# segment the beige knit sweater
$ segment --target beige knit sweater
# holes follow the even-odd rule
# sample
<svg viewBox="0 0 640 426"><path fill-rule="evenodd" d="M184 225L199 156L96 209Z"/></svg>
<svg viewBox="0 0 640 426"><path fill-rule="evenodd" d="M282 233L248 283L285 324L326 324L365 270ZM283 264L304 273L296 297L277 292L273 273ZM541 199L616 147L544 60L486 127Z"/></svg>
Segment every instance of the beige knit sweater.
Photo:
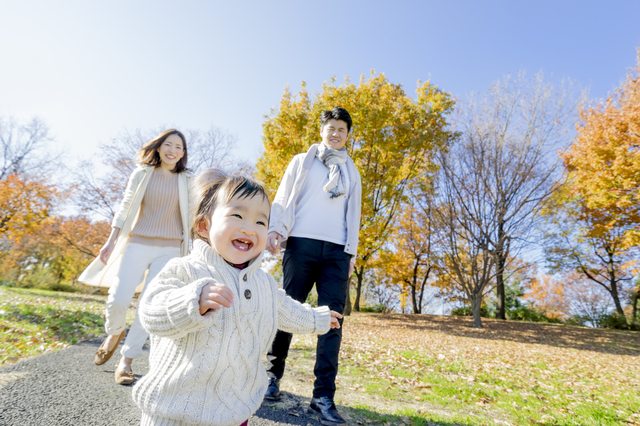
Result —
<svg viewBox="0 0 640 426"><path fill-rule="evenodd" d="M238 426L260 407L268 381L261 356L267 352L278 329L293 333L325 334L330 328L330 312L328 307L312 308L288 297L271 276L259 268L261 255L245 270L237 270L229 265L203 241L196 240L191 254L187 257L172 259L149 285L138 309L142 325L151 335L150 370L133 388L133 398L151 424L172 425L188 424L201 425ZM202 287L215 280L228 286L235 294L232 307L211 311L203 316L199 314L199 299Z"/></svg>
<svg viewBox="0 0 640 426"><path fill-rule="evenodd" d="M180 247L182 243L182 223L179 206L178 181L179 175L175 173L162 173L156 168L153 172L141 203L140 212L134 227L131 231L129 242L147 245L166 247Z"/></svg>

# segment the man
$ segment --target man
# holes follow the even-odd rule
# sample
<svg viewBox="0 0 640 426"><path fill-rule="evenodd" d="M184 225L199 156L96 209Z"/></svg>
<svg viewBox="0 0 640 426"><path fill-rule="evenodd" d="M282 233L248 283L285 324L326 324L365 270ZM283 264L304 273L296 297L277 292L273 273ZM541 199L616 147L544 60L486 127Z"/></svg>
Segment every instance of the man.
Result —
<svg viewBox="0 0 640 426"><path fill-rule="evenodd" d="M338 107L321 114L321 143L312 145L308 152L295 156L288 166L273 203L267 245L267 250L276 255L279 244L286 249L283 259L284 291L296 301L305 302L315 282L318 297L318 306L326 306L342 314L346 301L348 280L354 270L357 251L361 206L361 182L359 173L344 147L347 141L352 125L352 119L345 109ZM345 423L334 404L335 384L342 333L342 327L318 337L316 360L314 372L316 378L309 412L316 415L324 426ZM264 398L271 400L280 400L279 382L283 375L292 334L279 331L267 356L267 369L269 385Z"/></svg>

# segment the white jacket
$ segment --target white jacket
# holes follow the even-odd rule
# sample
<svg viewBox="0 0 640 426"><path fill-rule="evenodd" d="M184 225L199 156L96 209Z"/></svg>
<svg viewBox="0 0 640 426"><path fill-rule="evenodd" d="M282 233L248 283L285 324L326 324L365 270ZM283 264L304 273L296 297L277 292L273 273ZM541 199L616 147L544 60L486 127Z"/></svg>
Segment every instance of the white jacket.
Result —
<svg viewBox="0 0 640 426"><path fill-rule="evenodd" d="M286 249L286 241L295 224L295 210L309 170L316 156L318 144L312 144L307 153L296 155L289 164L286 170L278 189L271 208L269 232L275 231L282 236L281 246ZM352 256L352 263L356 260L359 237L361 214L361 201L362 195L361 178L352 159L348 156L347 165L350 181L349 196L345 216L347 232L347 238L344 251Z"/></svg>
<svg viewBox="0 0 640 426"><path fill-rule="evenodd" d="M295 301L279 288L271 275L259 268L262 254L243 270L233 268L203 240L195 240L192 252L188 257L172 259L149 284L138 309L139 320L151 336L150 370L133 388L133 398L138 407L158 425L190 424L195 425L237 426L249 418L261 405L269 381L261 358L269 349L278 329L291 333L324 334L329 330L331 317L329 307L313 308ZM224 284L233 292L234 298L231 308L223 308L200 315L199 300L203 286L215 281Z"/></svg>
<svg viewBox="0 0 640 426"><path fill-rule="evenodd" d="M150 178L155 167L147 165L139 165L130 176L122 202L112 221L112 227L121 229L113 250L106 265L97 257L85 270L77 280L88 285L103 287L110 287L119 270L123 254L129 239L129 234L136 220ZM190 211L191 189L190 181L193 174L185 171L179 174L179 202L183 233L181 256L185 256L188 252L190 243Z"/></svg>

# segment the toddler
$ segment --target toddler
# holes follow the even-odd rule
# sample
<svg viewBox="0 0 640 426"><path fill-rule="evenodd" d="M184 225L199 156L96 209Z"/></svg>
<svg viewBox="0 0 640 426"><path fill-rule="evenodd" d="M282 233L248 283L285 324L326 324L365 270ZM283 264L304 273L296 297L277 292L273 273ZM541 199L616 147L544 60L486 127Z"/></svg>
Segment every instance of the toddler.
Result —
<svg viewBox="0 0 640 426"><path fill-rule="evenodd" d="M278 328L291 333L325 334L330 328L339 328L340 314L323 307L313 309L288 297L271 276L259 268L267 240L270 205L265 189L253 180L238 176L229 176L219 171L207 170L197 177L194 190L196 199L192 231L194 245L190 256L172 259L148 286L138 308L141 322L151 337L150 370L133 388L133 398L142 411L142 425L203 425L238 426L247 423L248 419L260 406L269 380L261 359L269 348Z"/></svg>

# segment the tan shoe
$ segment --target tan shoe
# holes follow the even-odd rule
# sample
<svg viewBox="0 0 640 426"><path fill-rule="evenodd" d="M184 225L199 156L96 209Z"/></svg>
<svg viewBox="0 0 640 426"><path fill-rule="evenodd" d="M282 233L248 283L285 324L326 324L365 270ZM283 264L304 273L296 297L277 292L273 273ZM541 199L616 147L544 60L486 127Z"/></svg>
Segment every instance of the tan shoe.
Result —
<svg viewBox="0 0 640 426"><path fill-rule="evenodd" d="M112 356L115 352L120 342L126 334L126 328L119 336L116 343L110 351L103 348L106 341L105 339L96 353L94 359L94 364L101 365L107 362Z"/></svg>
<svg viewBox="0 0 640 426"><path fill-rule="evenodd" d="M115 377L115 381L117 384L126 385L132 384L135 380L135 376L133 372L128 372L124 370L122 370L118 367L115 371L114 375Z"/></svg>

